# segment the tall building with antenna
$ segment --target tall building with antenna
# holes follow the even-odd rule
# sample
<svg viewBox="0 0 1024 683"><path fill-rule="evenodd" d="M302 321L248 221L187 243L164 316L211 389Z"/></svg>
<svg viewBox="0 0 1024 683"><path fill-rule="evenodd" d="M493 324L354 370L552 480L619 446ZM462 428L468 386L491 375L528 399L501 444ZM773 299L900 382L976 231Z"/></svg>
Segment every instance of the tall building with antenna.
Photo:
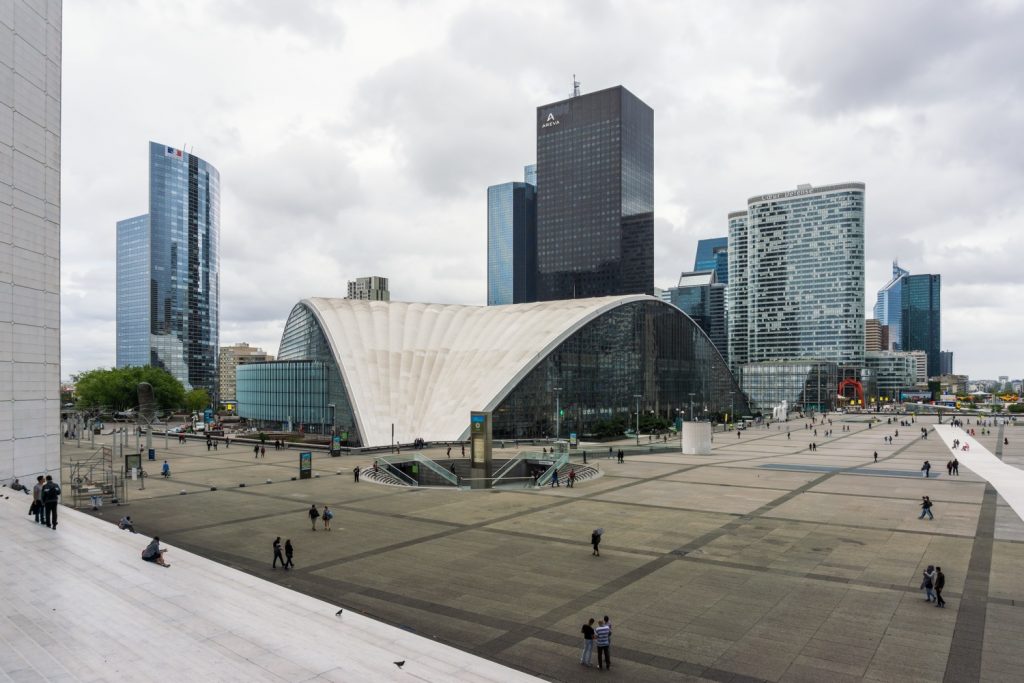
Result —
<svg viewBox="0 0 1024 683"><path fill-rule="evenodd" d="M653 138L654 110L622 86L581 95L574 75L572 98L537 107L537 301L638 293L653 294Z"/></svg>

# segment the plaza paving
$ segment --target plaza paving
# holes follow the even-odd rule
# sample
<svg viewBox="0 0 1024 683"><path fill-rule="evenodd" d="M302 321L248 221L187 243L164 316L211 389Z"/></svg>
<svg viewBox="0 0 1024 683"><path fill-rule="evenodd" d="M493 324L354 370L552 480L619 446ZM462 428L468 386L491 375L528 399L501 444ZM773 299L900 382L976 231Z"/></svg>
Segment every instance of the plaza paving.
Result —
<svg viewBox="0 0 1024 683"><path fill-rule="evenodd" d="M173 479L148 478L144 492L131 483L127 507L99 511L110 522L129 512L141 531L235 568L547 679L573 681L600 675L578 665L579 627L586 618L610 614L614 627L611 680L931 681L1020 680L1024 590L1019 568L1024 560L1024 524L989 485L962 465L959 477L948 477L944 466L951 454L935 433L920 439L927 418L910 427L880 424L869 430L863 418L833 416L832 437L814 436L801 421L716 436L712 456L631 453L624 464L591 456L604 475L571 489L483 492L398 489L352 480L351 467L370 465L369 457L314 455L315 479L291 482L298 469L297 452L268 450L265 458L254 462L250 445L208 452L199 442L157 451L172 464ZM1010 465L1024 468L1024 427L995 428L975 439ZM926 604L919 589L921 572L929 564L941 565L947 578L945 610ZM271 540L279 535L295 543L297 569L286 573L271 569ZM330 505L336 514L332 531L311 531L306 512L311 503ZM591 557L588 537L595 526L606 529L600 557ZM935 521L918 521L920 496L927 494L934 500ZM932 479L919 476L925 459L933 463ZM445 460L443 448L427 454Z"/></svg>

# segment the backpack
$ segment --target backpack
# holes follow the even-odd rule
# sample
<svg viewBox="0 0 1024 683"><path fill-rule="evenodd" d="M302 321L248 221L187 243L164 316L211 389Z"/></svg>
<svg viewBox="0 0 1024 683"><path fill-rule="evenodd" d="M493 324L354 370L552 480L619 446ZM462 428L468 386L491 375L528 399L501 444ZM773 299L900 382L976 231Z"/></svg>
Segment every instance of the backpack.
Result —
<svg viewBox="0 0 1024 683"><path fill-rule="evenodd" d="M329 510L328 510L324 512L323 517L325 520L329 520L333 519L333 512Z"/></svg>

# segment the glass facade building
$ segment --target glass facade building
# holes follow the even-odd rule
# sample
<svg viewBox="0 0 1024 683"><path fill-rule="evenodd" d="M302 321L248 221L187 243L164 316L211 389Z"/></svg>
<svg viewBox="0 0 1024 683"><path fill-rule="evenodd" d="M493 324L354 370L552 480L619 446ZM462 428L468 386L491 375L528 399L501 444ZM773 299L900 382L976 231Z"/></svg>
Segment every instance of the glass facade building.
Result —
<svg viewBox="0 0 1024 683"><path fill-rule="evenodd" d="M653 110L621 85L616 87L537 107L537 300L542 301L654 292L653 267Z"/></svg>
<svg viewBox="0 0 1024 683"><path fill-rule="evenodd" d="M347 431L349 445L386 445L391 425L398 441L464 439L471 408L492 411L494 438L555 436L557 393L562 411L560 434L589 434L603 420L634 418L638 398L641 412L673 419L694 400L696 413L708 416L751 410L720 353L700 327L676 308L647 296L575 300L575 308L551 306L560 302L488 307L314 299L297 303L286 324L277 362L240 365L237 371L238 412L241 417L278 427L302 422L308 431Z"/></svg>
<svg viewBox="0 0 1024 683"><path fill-rule="evenodd" d="M908 270L902 269L895 260L892 265L892 276L889 282L879 290L873 311L874 317L883 326L887 326L889 330L889 343L884 350L901 350L902 300L902 289L903 279L910 274Z"/></svg>
<svg viewBox="0 0 1024 683"><path fill-rule="evenodd" d="M149 146L149 214L120 222L126 225L123 245L119 224L118 264L125 263L124 288L119 274L117 296L118 320L124 322L125 339L121 337L122 327L118 326L118 367L134 364L145 357L147 364L166 369L188 388L205 388L216 403L218 383L220 188L219 172L212 165L192 154L150 141ZM136 235L144 218L148 223L148 256L138 256L143 240ZM134 289L141 282L145 283L148 306L140 322L138 306L139 292ZM142 348L136 346L140 324L149 332ZM147 271L144 278L136 271L141 262Z"/></svg>
<svg viewBox="0 0 1024 683"><path fill-rule="evenodd" d="M149 323L150 303L149 289L150 277L150 241L149 214L117 221L116 232L117 245L116 278L117 304L116 309L116 365L120 368L131 366L144 366L150 364L150 327Z"/></svg>
<svg viewBox="0 0 1024 683"><path fill-rule="evenodd" d="M664 290L662 298L679 308L698 324L705 332L722 355L727 358L727 326L725 304L726 286L717 282L715 270L702 272L682 273L677 286Z"/></svg>
<svg viewBox="0 0 1024 683"><path fill-rule="evenodd" d="M822 187L800 186L797 190L753 197L749 199L745 226L741 214L730 214L730 304L729 332L731 363L738 363L811 358L862 369L864 357L864 210L865 186L861 183L846 183Z"/></svg>
<svg viewBox="0 0 1024 683"><path fill-rule="evenodd" d="M941 276L934 274L904 275L901 291L901 348L906 351L924 351L927 355L927 377L942 375L941 352Z"/></svg>
<svg viewBox="0 0 1024 683"><path fill-rule="evenodd" d="M272 361L243 364L237 367L236 382L237 404L238 413L261 429L286 430L290 428L310 433L330 433L329 426L331 417L328 398L329 384L327 363L311 360L293 361Z"/></svg>
<svg viewBox="0 0 1024 683"><path fill-rule="evenodd" d="M774 407L786 402L789 408L807 411L823 412L832 410L836 407L837 389L840 378L840 369L836 363L814 359L797 359L793 360L767 361L744 364L740 370L740 381L749 398L752 409L770 415Z"/></svg>
<svg viewBox="0 0 1024 683"><path fill-rule="evenodd" d="M913 354L905 352L886 351L865 352L865 364L874 390L873 394L875 398L895 401L899 400L901 389L912 387L917 383L917 357Z"/></svg>
<svg viewBox="0 0 1024 683"><path fill-rule="evenodd" d="M728 284L728 237L722 237L699 240L696 251L694 272L714 270L717 281L722 284Z"/></svg>
<svg viewBox="0 0 1024 683"><path fill-rule="evenodd" d="M530 183L510 182L489 187L487 193L487 305L501 305L536 301L536 275L537 233L536 188Z"/></svg>

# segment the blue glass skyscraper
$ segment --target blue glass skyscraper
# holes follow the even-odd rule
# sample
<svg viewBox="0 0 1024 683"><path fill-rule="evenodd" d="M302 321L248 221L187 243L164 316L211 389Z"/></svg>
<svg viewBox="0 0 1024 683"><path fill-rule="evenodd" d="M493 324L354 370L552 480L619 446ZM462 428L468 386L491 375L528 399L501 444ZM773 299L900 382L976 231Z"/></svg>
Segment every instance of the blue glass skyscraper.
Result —
<svg viewBox="0 0 1024 683"><path fill-rule="evenodd" d="M500 305L536 301L536 188L529 183L511 182L488 187L487 252L488 261L487 278L487 305Z"/></svg>
<svg viewBox="0 0 1024 683"><path fill-rule="evenodd" d="M184 151L152 142L149 146L149 214L118 223L117 362L119 367L143 363L165 368L188 388L206 388L216 400L219 329L219 242L220 226L219 171L207 162Z"/></svg>
<svg viewBox="0 0 1024 683"><path fill-rule="evenodd" d="M728 236L713 238L699 240L697 247L695 259L694 272L714 270L716 275L716 282L723 284L728 284Z"/></svg>
<svg viewBox="0 0 1024 683"><path fill-rule="evenodd" d="M941 276L936 274L904 275L901 292L901 346L903 351L924 351L927 355L927 368L928 378L941 374L941 313L940 304Z"/></svg>
<svg viewBox="0 0 1024 683"><path fill-rule="evenodd" d="M873 310L874 318L884 325L889 327L889 337L893 350L902 350L901 326L902 312L902 286L904 278L910 275L909 271L899 267L895 260L892 265L892 278L884 287L879 290L876 303Z"/></svg>

